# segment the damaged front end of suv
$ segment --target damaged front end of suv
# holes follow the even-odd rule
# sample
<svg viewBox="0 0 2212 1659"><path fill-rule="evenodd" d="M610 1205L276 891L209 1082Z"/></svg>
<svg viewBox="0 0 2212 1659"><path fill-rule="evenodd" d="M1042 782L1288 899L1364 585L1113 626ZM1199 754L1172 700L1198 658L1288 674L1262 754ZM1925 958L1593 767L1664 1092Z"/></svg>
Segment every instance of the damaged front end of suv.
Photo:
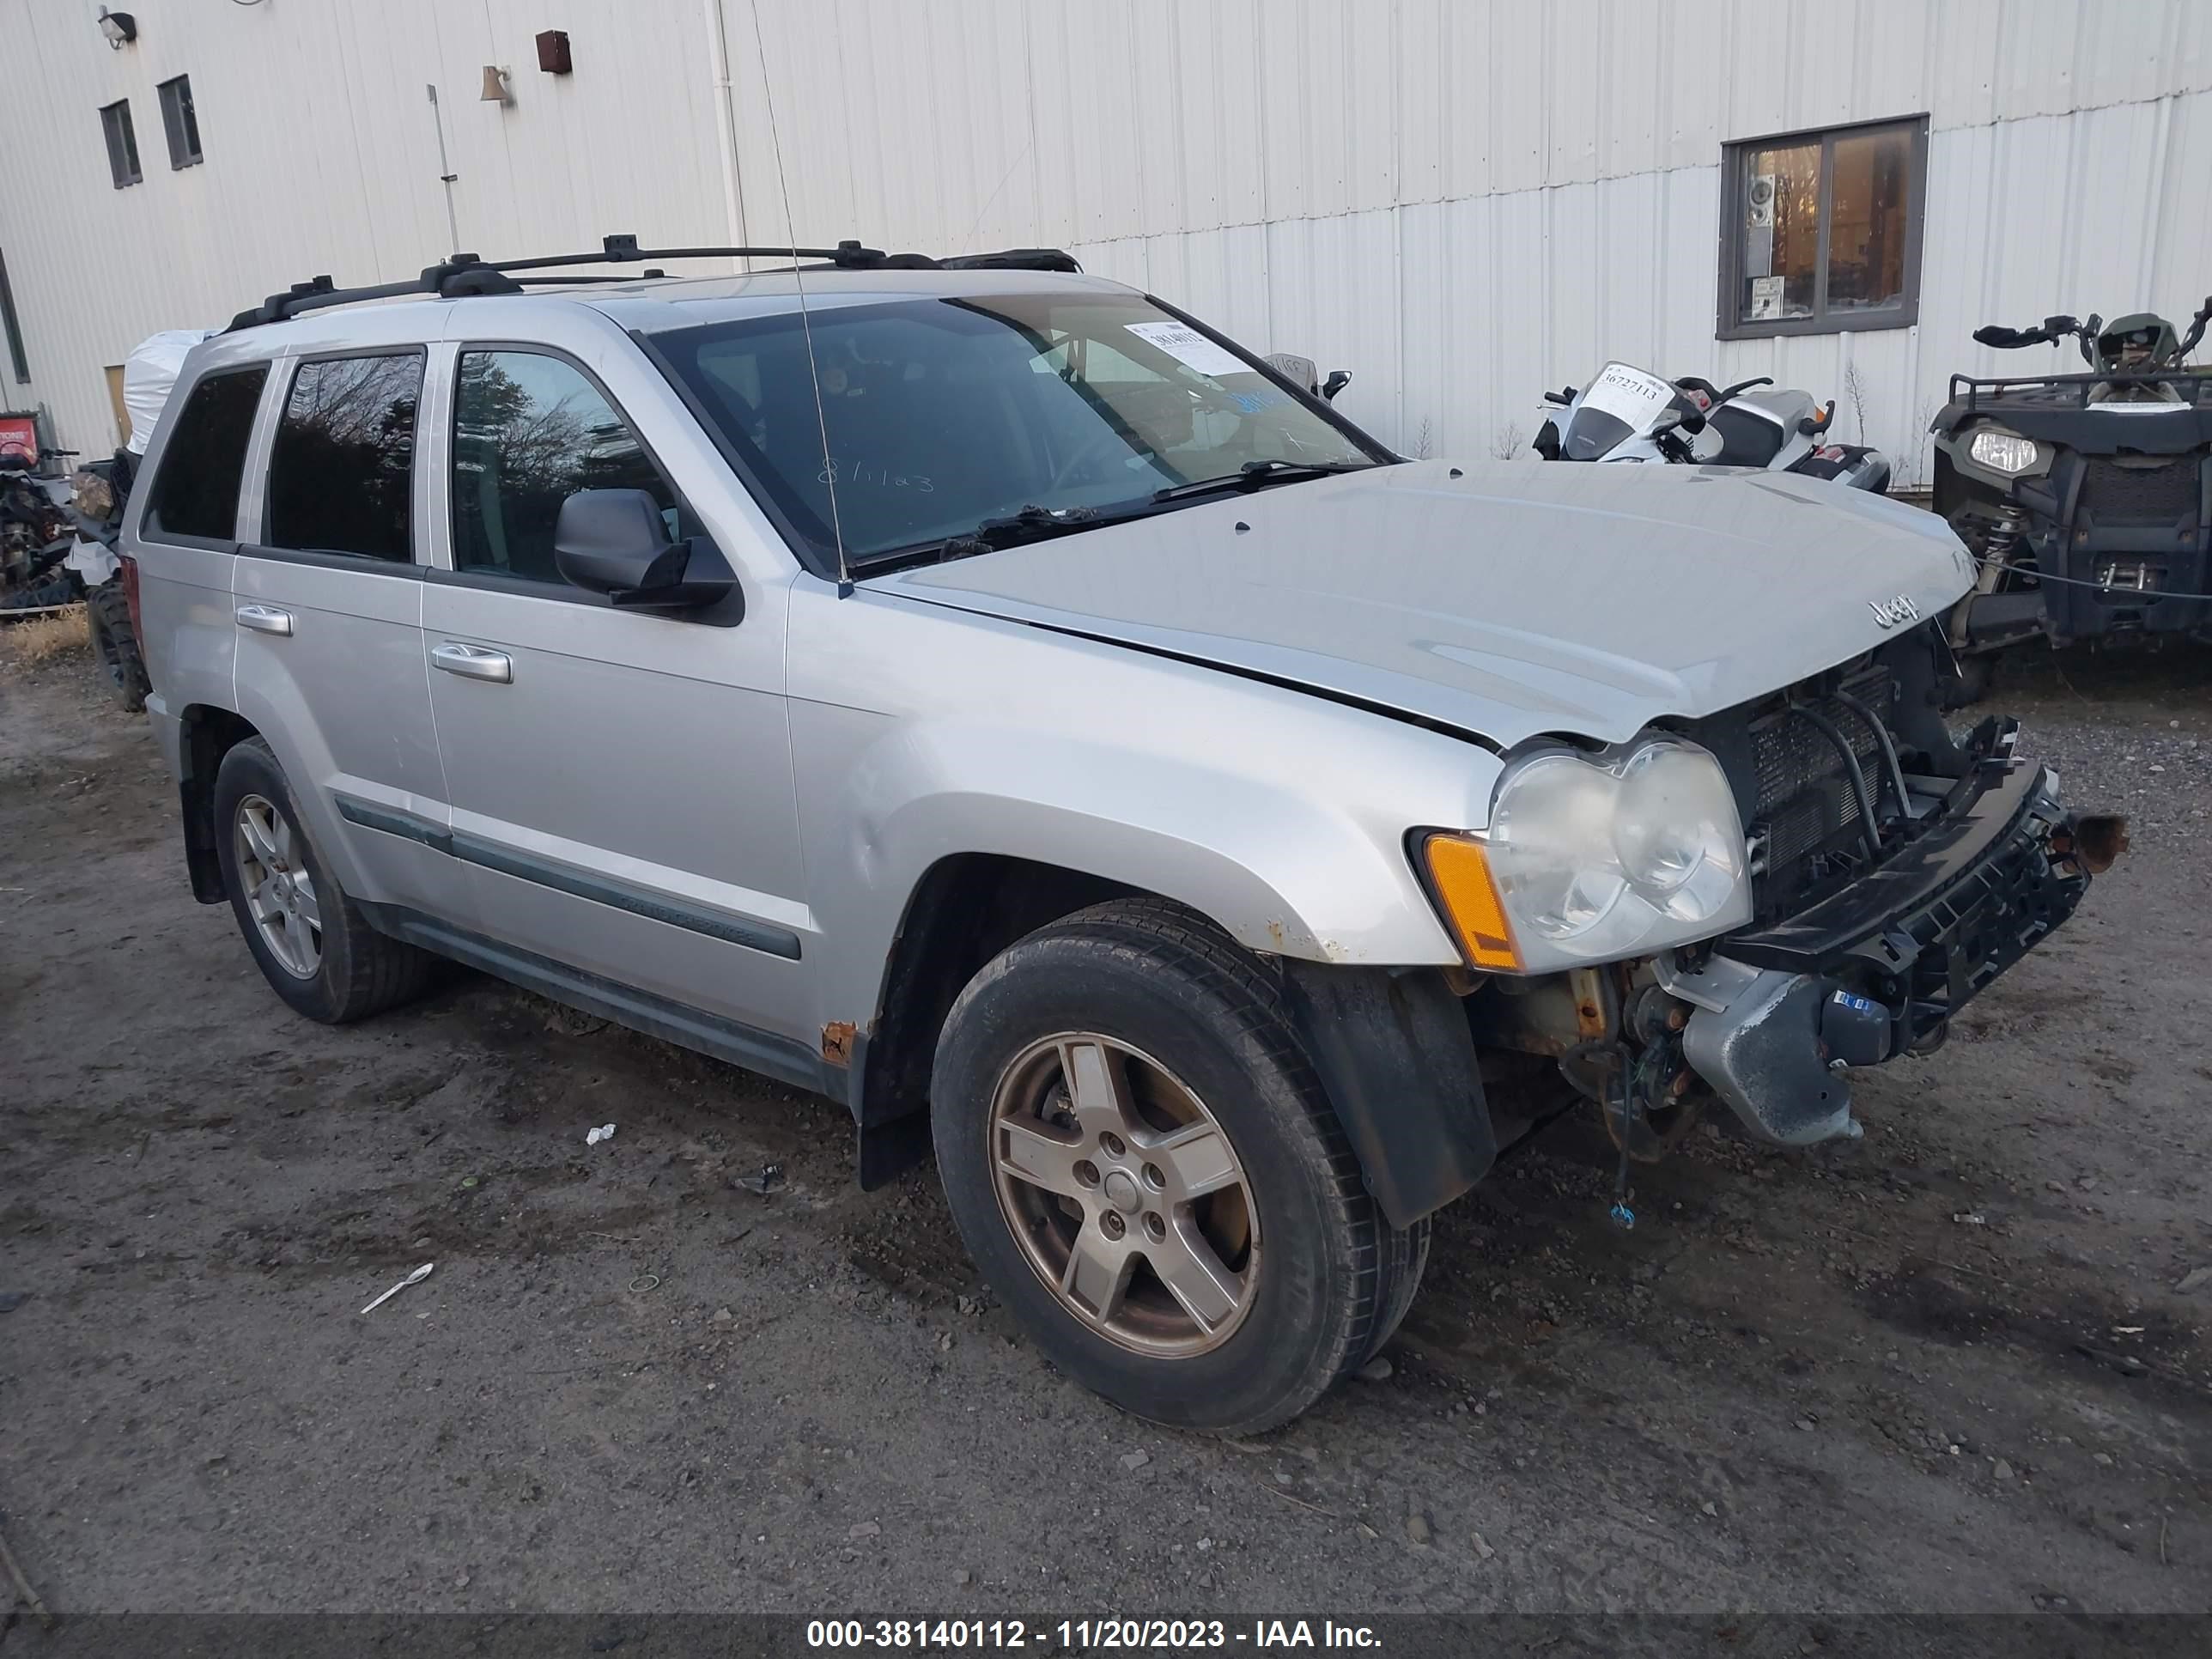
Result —
<svg viewBox="0 0 2212 1659"><path fill-rule="evenodd" d="M1794 1149L1856 1136L1850 1072L1940 1047L1958 1010L2071 915L2088 884L2126 846L2122 819L2066 813L2053 772L2016 754L2017 722L1992 717L1956 740L1940 714L1950 654L1933 625L1923 624L1855 659L1732 709L1650 731L1634 744L1592 752L1547 742L1513 755L1499 781L1491 827L1480 835L1428 836L1424 851L1441 908L1454 920L1472 965L1490 970L1465 1001L1480 1046L1552 1058L1574 1090L1598 1103L1623 1164L1657 1160L1715 1103L1752 1139ZM1709 934L1694 944L1645 945L1695 932Z"/></svg>

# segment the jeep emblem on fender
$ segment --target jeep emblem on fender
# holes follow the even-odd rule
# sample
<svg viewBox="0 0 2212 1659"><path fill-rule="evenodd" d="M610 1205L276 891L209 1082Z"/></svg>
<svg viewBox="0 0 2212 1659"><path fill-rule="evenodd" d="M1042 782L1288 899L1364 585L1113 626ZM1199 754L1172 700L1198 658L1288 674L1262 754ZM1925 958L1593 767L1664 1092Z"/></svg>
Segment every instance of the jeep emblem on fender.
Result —
<svg viewBox="0 0 2212 1659"><path fill-rule="evenodd" d="M1869 600L1869 606L1879 626L1885 630L1905 623L1919 621L1921 613L1917 605L1909 596L1901 594L1887 600Z"/></svg>

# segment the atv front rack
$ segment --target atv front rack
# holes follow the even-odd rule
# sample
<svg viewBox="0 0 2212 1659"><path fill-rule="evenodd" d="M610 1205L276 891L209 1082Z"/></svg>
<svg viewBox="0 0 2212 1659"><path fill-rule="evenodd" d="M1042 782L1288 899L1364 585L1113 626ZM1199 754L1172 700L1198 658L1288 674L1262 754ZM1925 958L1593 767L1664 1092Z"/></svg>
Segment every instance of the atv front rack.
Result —
<svg viewBox="0 0 2212 1659"><path fill-rule="evenodd" d="M1985 406L1985 401L2009 397L2014 399L2042 392L2034 401L2051 407L2088 407L2090 392L2095 387L2132 388L2172 385L2183 393L2180 406L2212 407L2212 366L2138 372L2085 373L2023 377L1982 378L1954 374L1949 380L1948 402L1970 412Z"/></svg>

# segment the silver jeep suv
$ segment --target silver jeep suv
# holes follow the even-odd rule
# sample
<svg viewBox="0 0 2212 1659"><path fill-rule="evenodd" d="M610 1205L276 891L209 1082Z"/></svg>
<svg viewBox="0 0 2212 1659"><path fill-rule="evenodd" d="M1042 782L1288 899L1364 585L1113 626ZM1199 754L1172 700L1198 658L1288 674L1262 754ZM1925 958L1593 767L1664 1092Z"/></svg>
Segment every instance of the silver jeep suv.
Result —
<svg viewBox="0 0 2212 1659"><path fill-rule="evenodd" d="M1620 1146L1622 1221L1630 1161L1656 1158L1704 1109L1771 1144L1854 1136L1849 1071L1939 1042L1950 1014L2067 915L2119 839L2116 821L2070 821L1999 720L1955 742L1937 712L1954 665L1935 627L1972 571L1941 521L1887 501L1769 473L1403 461L1251 353L1164 304L1040 252L943 262L844 246L814 267L695 281L644 276L544 288L464 256L388 289L280 294L191 352L125 526L159 735L177 775L194 893L229 905L275 992L312 1019L353 1021L405 999L441 956L848 1104L865 1187L934 1153L953 1217L985 1275L1053 1361L1128 1410L1228 1432L1279 1423L1373 1355L1404 1316L1425 1263L1431 1217L1567 1100L1587 1099ZM654 258L618 238L592 261Z"/></svg>

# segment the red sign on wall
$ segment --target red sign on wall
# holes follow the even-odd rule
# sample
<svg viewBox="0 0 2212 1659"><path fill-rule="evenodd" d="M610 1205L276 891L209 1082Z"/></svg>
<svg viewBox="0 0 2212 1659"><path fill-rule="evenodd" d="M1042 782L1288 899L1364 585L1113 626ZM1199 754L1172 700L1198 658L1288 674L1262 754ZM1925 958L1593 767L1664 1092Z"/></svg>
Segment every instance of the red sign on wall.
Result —
<svg viewBox="0 0 2212 1659"><path fill-rule="evenodd" d="M35 416L27 414L0 414L0 468L33 469L36 464L40 447L36 432Z"/></svg>

